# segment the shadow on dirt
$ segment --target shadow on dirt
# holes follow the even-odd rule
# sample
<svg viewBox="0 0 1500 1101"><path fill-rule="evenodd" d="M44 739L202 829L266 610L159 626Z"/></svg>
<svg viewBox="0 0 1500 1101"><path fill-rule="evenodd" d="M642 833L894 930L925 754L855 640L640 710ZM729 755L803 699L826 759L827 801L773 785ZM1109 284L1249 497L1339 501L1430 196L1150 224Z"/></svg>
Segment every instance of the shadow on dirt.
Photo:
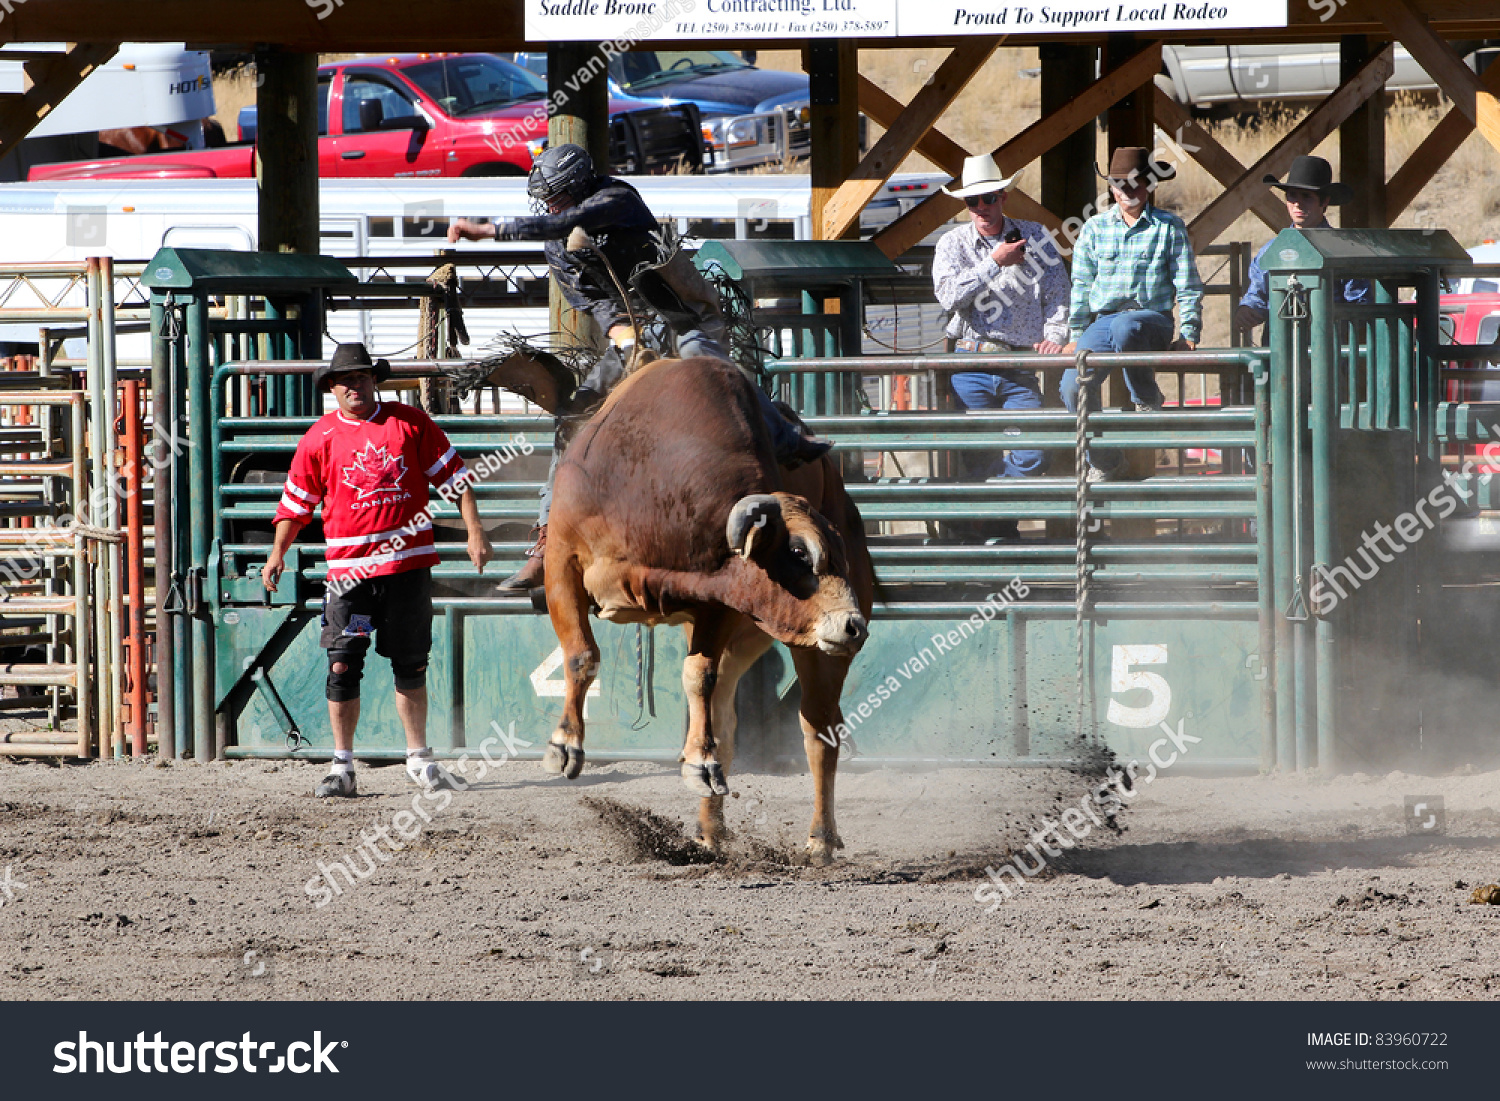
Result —
<svg viewBox="0 0 1500 1101"><path fill-rule="evenodd" d="M1218 877L1270 878L1285 873L1301 877L1336 869L1379 869L1415 866L1422 855L1444 849L1493 854L1500 846L1500 836L1428 838L1400 836L1357 840L1323 840L1251 839L1228 842L1182 842L1119 846L1106 850L1073 853L1057 862L1060 871L1096 879L1107 879L1117 885L1210 883Z"/></svg>

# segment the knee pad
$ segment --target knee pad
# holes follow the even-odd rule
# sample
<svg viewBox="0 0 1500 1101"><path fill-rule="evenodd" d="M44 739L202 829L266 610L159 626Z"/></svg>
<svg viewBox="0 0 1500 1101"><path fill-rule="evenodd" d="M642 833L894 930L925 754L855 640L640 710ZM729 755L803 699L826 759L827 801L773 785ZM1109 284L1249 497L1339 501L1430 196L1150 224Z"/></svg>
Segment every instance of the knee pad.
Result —
<svg viewBox="0 0 1500 1101"><path fill-rule="evenodd" d="M392 661L392 669L395 688L405 691L409 691L425 688L426 682L427 659Z"/></svg>
<svg viewBox="0 0 1500 1101"><path fill-rule="evenodd" d="M346 702L359 698L365 654L361 652L356 653L328 651L329 672L326 684L326 697L330 702Z"/></svg>

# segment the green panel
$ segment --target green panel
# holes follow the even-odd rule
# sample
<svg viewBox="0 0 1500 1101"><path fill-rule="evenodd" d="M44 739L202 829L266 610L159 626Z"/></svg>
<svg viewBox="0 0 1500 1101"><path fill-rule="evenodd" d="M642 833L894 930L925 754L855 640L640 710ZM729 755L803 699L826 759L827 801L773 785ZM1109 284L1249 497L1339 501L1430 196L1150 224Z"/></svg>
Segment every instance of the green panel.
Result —
<svg viewBox="0 0 1500 1101"><path fill-rule="evenodd" d="M695 254L695 263L701 269L716 261L733 280L785 280L788 286L803 288L816 284L862 277L893 278L901 274L899 269L874 243L851 241L771 241L715 240L704 243Z"/></svg>
<svg viewBox="0 0 1500 1101"><path fill-rule="evenodd" d="M339 261L330 257L279 253L194 249L163 248L147 263L142 282L147 288L162 290L224 291L238 294L293 293L311 288L358 283L357 278Z"/></svg>
<svg viewBox="0 0 1500 1101"><path fill-rule="evenodd" d="M1071 621L1027 619L1024 651L1013 670L1009 631L1000 617L953 644L950 632L961 630L953 620L884 621L876 619L868 642L855 662L842 700L859 756L1004 762L1017 756L1012 708L1018 673L1024 678L1024 695L1017 710L1027 718L1031 758L1069 755L1075 728L1075 635ZM1144 727L1108 721L1109 700L1139 712L1152 704L1152 691L1136 687L1110 694L1112 666L1130 655L1120 647L1161 647L1166 663L1122 665L1120 670L1140 681L1158 675L1168 686L1165 720L1203 742L1191 745L1187 758L1193 765L1256 765L1260 751L1260 692L1265 668L1249 656L1257 652L1258 625L1252 621L1114 620L1093 630L1091 674L1101 737L1125 759L1141 758L1162 734L1155 721ZM1126 715L1126 722L1139 722L1142 714ZM869 717L857 717L862 702Z"/></svg>
<svg viewBox="0 0 1500 1101"><path fill-rule="evenodd" d="M1269 272L1329 270L1367 276L1410 271L1416 267L1436 265L1447 267L1453 262L1472 263L1469 255L1447 231L1414 230L1330 229L1288 229L1280 231L1261 264Z"/></svg>
<svg viewBox="0 0 1500 1101"><path fill-rule="evenodd" d="M513 721L517 738L531 741L539 752L563 713L561 648L548 617L524 614L520 616L468 616L465 620L465 726L468 745L474 746L495 733L492 722L507 730ZM595 754L657 753L674 756L680 750L687 723L682 686L682 665L686 652L682 627L641 629L641 652L644 659L644 707L637 703L637 627L592 621L601 654L600 671L586 701L586 751Z"/></svg>

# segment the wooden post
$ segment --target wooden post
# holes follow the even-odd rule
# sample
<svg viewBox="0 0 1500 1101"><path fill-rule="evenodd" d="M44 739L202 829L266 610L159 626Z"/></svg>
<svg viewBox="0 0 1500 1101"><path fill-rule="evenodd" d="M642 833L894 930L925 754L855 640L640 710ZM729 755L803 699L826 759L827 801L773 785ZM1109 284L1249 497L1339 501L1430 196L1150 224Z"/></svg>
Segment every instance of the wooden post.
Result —
<svg viewBox="0 0 1500 1101"><path fill-rule="evenodd" d="M317 55L266 49L257 52L257 118L258 247L262 251L317 255L319 240L319 171L318 152Z"/></svg>
<svg viewBox="0 0 1500 1101"><path fill-rule="evenodd" d="M855 40L819 40L804 47L803 64L809 75L811 140L811 180L812 230L814 239L826 239L824 229L824 207L854 171L859 161L858 132L859 115L858 50ZM856 217L847 225L842 237L858 240L860 223Z"/></svg>
<svg viewBox="0 0 1500 1101"><path fill-rule="evenodd" d="M1110 150L1123 146L1143 146L1149 150L1155 147L1154 134L1153 74L1134 91L1120 98L1110 107L1107 117L1108 146ZM1104 48L1102 72L1107 73L1118 68L1149 45L1133 34L1110 34Z"/></svg>
<svg viewBox="0 0 1500 1101"><path fill-rule="evenodd" d="M1383 91L1377 91L1352 112L1339 127L1340 163L1339 177L1353 189L1353 198L1338 209L1337 222L1340 227L1385 228L1387 224L1385 158L1385 127L1386 99ZM1341 82L1350 79L1371 55L1369 40L1363 35L1344 35L1340 43Z"/></svg>
<svg viewBox="0 0 1500 1101"><path fill-rule="evenodd" d="M1105 187L1093 168L1096 160L1096 124L1091 117L1041 155L1041 203L1058 218L1084 217ZM1041 72L1041 115L1043 119L1063 107L1082 89L1094 83L1099 52L1093 45L1043 44L1039 49ZM1044 408L1063 408L1059 387L1061 372L1050 370L1040 372ZM1049 473L1056 476L1074 474L1072 451L1052 451ZM1046 537L1060 539L1073 538L1075 522L1066 520L1047 520L1045 527ZM1072 245L1065 239L1059 239L1062 245Z"/></svg>
<svg viewBox="0 0 1500 1101"><path fill-rule="evenodd" d="M548 45L548 84L549 102L558 104L558 110L550 117L548 128L548 147L575 143L588 151L598 174L606 174L610 171L607 61L596 45L579 42L559 42ZM562 341L601 348L604 335L598 333L591 317L569 306L553 280L549 290L549 313L552 330L563 335Z"/></svg>
<svg viewBox="0 0 1500 1101"><path fill-rule="evenodd" d="M1081 215L1084 208L1093 202L1103 187L1094 170L1096 155L1095 126L1090 119L1044 153L1041 158L1041 203L1061 220ZM1039 49L1041 72L1041 115L1045 117L1065 106L1079 91L1094 82L1098 53L1096 47L1085 45L1043 44Z"/></svg>

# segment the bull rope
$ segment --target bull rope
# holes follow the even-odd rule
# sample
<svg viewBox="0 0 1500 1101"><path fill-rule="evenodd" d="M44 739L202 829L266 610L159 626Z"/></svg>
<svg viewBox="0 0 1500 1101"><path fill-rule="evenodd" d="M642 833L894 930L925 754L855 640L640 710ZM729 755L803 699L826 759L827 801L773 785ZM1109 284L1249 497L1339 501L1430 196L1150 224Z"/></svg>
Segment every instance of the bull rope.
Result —
<svg viewBox="0 0 1500 1101"><path fill-rule="evenodd" d="M1087 442L1089 411L1088 388L1095 375L1087 366L1088 351L1079 348L1074 355L1078 387L1075 446L1076 513L1075 574L1075 638L1076 660L1075 677L1076 733L1079 743L1093 745L1097 735L1090 710L1089 720L1085 719L1086 682L1085 671L1085 621L1088 615L1089 589L1088 540L1091 506L1088 499L1088 479Z"/></svg>

